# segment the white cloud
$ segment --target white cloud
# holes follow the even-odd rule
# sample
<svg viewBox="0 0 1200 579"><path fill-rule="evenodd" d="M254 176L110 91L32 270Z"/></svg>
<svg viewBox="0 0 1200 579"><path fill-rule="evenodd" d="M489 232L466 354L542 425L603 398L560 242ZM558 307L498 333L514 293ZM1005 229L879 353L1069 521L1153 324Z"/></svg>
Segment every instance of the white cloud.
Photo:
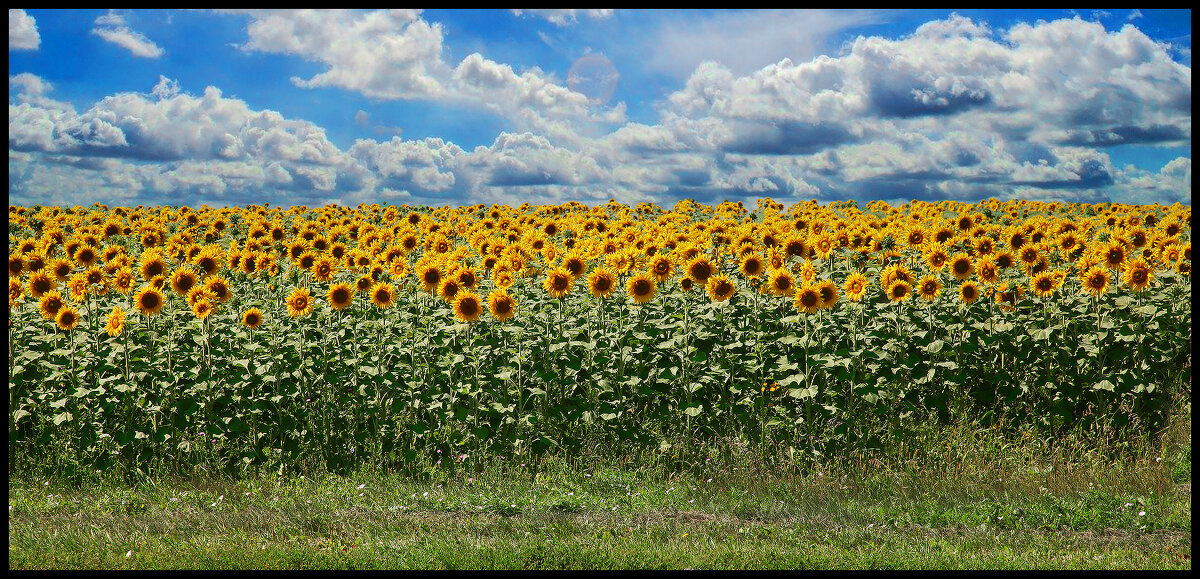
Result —
<svg viewBox="0 0 1200 579"><path fill-rule="evenodd" d="M37 29L35 20L22 9L9 9L9 44L10 50L37 50L40 44L40 36Z"/></svg>
<svg viewBox="0 0 1200 579"><path fill-rule="evenodd" d="M142 34L130 28L122 15L110 12L97 18L91 33L99 36L104 40L130 51L134 56L155 59L160 57L166 52Z"/></svg>
<svg viewBox="0 0 1200 579"><path fill-rule="evenodd" d="M836 55L796 60L783 58L743 74L715 60L699 64L681 88L661 101L657 123L627 123L622 106L599 109L540 69L519 70L472 53L451 69L441 59L441 32L437 30L437 58L394 56L359 63L346 60L359 39L331 52L328 72L360 70L344 88L425 99L430 93L409 78L371 80L390 62L425 62L443 102L490 108L511 122L490 144L467 151L445 139L360 139L343 152L317 124L252 107L209 86L200 96L185 94L175 81L162 77L149 93L121 93L102 99L83 111L49 99L53 86L29 73L10 76L10 193L18 203L62 198L69 193L133 203L250 202L314 203L335 198L350 203L386 200L425 204L580 200L669 201L687 196L706 202L770 197L787 202L803 199L975 199L1021 197L1095 202L1109 199L1186 201L1191 191L1190 158L1181 156L1159 171L1114 167L1107 151L1114 144L1190 145L1190 68L1172 59L1165 45L1152 41L1131 24L1115 32L1079 19L1016 25L1003 31L956 16L923 25L903 38L860 37ZM305 55L322 41L339 42L348 30L380 30L376 43L419 25L419 13L336 13L322 30L307 13L269 13L253 16L272 25L252 33L248 44ZM361 109L354 122L374 130L382 126Z"/></svg>
<svg viewBox="0 0 1200 579"><path fill-rule="evenodd" d="M639 47L647 55L646 66L651 70L680 79L687 78L703 61L715 61L736 74L743 75L786 58L796 61L806 61L818 55L835 35L848 28L881 20L880 13L872 11L818 10L786 10L779 9L738 12L720 12L698 16L682 13L664 24L657 33L648 35Z"/></svg>
<svg viewBox="0 0 1200 579"><path fill-rule="evenodd" d="M40 96L53 90L53 85L38 76L27 72L9 76L10 90L17 88L20 95L32 97Z"/></svg>
<svg viewBox="0 0 1200 579"><path fill-rule="evenodd" d="M343 10L256 10L249 12L251 21L247 29L249 39L241 48L246 50L297 55L326 65L327 70L309 79L292 78L293 84L307 88L331 86L360 92L368 97L382 99L419 98L439 98L447 91L443 84L450 71L442 60L442 26L421 20L419 10L380 10L362 13Z"/></svg>
<svg viewBox="0 0 1200 579"><path fill-rule="evenodd" d="M519 73L510 66L487 59L477 52L468 56L452 69L443 59L443 34L441 25L424 21L418 10L336 11L249 11L248 41L241 46L245 50L290 54L326 64L326 70L310 79L291 79L299 87L336 86L378 99L425 99L458 106L480 106L512 121L518 130L536 130L557 139L573 139L584 124L624 122L624 106L595 110L590 108L586 97L567 88L537 67Z"/></svg>
<svg viewBox="0 0 1200 579"><path fill-rule="evenodd" d="M526 14L542 18L558 26L564 26L575 24L578 20L579 15L585 15L591 18L600 19L605 19L611 17L615 11L614 9L512 9L511 12L518 16L522 16Z"/></svg>

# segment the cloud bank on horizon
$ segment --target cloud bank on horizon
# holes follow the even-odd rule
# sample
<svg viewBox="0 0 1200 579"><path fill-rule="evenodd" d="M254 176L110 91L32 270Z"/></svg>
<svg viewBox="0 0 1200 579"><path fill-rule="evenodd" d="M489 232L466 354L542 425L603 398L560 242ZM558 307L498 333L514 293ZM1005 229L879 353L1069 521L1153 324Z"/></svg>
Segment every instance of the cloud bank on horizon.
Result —
<svg viewBox="0 0 1200 579"><path fill-rule="evenodd" d="M412 10L336 11L100 12L91 16L10 9L9 191L11 204L208 205L361 203L456 204L674 201L835 200L979 200L990 197L1091 202L1191 203L1190 17L1184 35L1150 26L1151 12L1000 19L981 15L805 11L658 13L605 10L521 10L459 13ZM618 87L608 101L575 92L564 79L573 61L602 54Z"/></svg>

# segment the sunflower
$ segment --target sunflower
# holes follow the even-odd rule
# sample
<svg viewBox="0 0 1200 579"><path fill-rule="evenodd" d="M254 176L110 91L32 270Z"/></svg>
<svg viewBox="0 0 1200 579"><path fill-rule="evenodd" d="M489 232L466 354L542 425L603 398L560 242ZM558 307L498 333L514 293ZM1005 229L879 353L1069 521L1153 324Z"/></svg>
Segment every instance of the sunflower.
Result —
<svg viewBox="0 0 1200 579"><path fill-rule="evenodd" d="M215 274L221 268L221 257L217 250L211 249L202 252L193 259L193 263L203 271L205 275L210 276Z"/></svg>
<svg viewBox="0 0 1200 579"><path fill-rule="evenodd" d="M74 252L73 257L82 267L87 268L93 266L99 259L96 249L88 245L82 245Z"/></svg>
<svg viewBox="0 0 1200 579"><path fill-rule="evenodd" d="M371 300L374 305L380 309L386 309L390 308L394 301L396 289L391 283L379 283L371 286Z"/></svg>
<svg viewBox="0 0 1200 579"><path fill-rule="evenodd" d="M463 322L471 323L478 320L482 312L483 308L479 299L474 293L464 290L458 294L453 303L453 309L456 317Z"/></svg>
<svg viewBox="0 0 1200 579"><path fill-rule="evenodd" d="M165 297L161 290L153 285L147 284L135 295L135 303L138 309L143 315L151 316L159 314L165 304Z"/></svg>
<svg viewBox="0 0 1200 579"><path fill-rule="evenodd" d="M723 302L728 300L733 296L736 291L736 286L728 277L722 274L718 274L709 278L706 290L711 300L715 302Z"/></svg>
<svg viewBox="0 0 1200 579"><path fill-rule="evenodd" d="M1013 267L1015 263L1014 257L1010 251L1004 250L996 253L994 260L996 266L1001 269L1007 269Z"/></svg>
<svg viewBox="0 0 1200 579"><path fill-rule="evenodd" d="M816 272L811 260L805 259L800 267L799 276L800 280L804 283L813 283L816 277Z"/></svg>
<svg viewBox="0 0 1200 579"><path fill-rule="evenodd" d="M493 282L497 289L506 289L512 286L515 282L512 272L507 270L497 270L493 277Z"/></svg>
<svg viewBox="0 0 1200 579"><path fill-rule="evenodd" d="M206 319L214 311L214 307L208 299L200 299L192 304L192 310L197 319Z"/></svg>
<svg viewBox="0 0 1200 579"><path fill-rule="evenodd" d="M302 269L311 271L318 257L316 253L310 250L306 250L298 257L297 264Z"/></svg>
<svg viewBox="0 0 1200 579"><path fill-rule="evenodd" d="M312 271L314 279L324 282L330 281L333 277L337 270L338 262L329 256L321 255L313 263Z"/></svg>
<svg viewBox="0 0 1200 579"><path fill-rule="evenodd" d="M141 255L139 272L144 280L148 280L166 273L166 264L163 257L158 253L154 251L146 251Z"/></svg>
<svg viewBox="0 0 1200 579"><path fill-rule="evenodd" d="M181 267L174 272L170 279L171 289L181 296L186 296L189 291L196 285L198 281L196 275L184 267Z"/></svg>
<svg viewBox="0 0 1200 579"><path fill-rule="evenodd" d="M912 287L908 282L901 280L897 280L887 287L886 294L889 300L893 302L897 302L904 301L910 298L912 293L911 288Z"/></svg>
<svg viewBox="0 0 1200 579"><path fill-rule="evenodd" d="M916 276L901 263L895 263L884 268L880 275L880 287L885 289L893 283L897 281L903 281L913 285Z"/></svg>
<svg viewBox="0 0 1200 579"><path fill-rule="evenodd" d="M339 311L351 307L355 291L351 286L345 283L332 284L327 292L327 297L332 308Z"/></svg>
<svg viewBox="0 0 1200 579"><path fill-rule="evenodd" d="M927 275L921 279L917 286L918 290L918 295L931 303L941 291L941 285L937 279L931 275Z"/></svg>
<svg viewBox="0 0 1200 579"><path fill-rule="evenodd" d="M990 284L995 282L999 276L999 269L993 258L989 255L982 255L975 265L976 274L980 281Z"/></svg>
<svg viewBox="0 0 1200 579"><path fill-rule="evenodd" d="M688 263L687 268L688 276L700 284L706 284L709 278L716 273L716 269L712 263L707 257L701 255L694 258Z"/></svg>
<svg viewBox="0 0 1200 579"><path fill-rule="evenodd" d="M39 271L30 275L28 285L30 294L34 299L39 299L46 293L55 289L56 283L52 280L48 274L43 271Z"/></svg>
<svg viewBox="0 0 1200 579"><path fill-rule="evenodd" d="M71 331L78 325L80 317L78 311L70 306L63 306L57 313L55 320L57 327L65 331Z"/></svg>
<svg viewBox="0 0 1200 579"><path fill-rule="evenodd" d="M189 306L194 306L197 301L204 300L211 302L215 299L215 295L209 290L205 286L197 285L186 295Z"/></svg>
<svg viewBox="0 0 1200 579"><path fill-rule="evenodd" d="M1135 259L1126 263L1124 267L1124 273L1122 280L1132 289L1139 292L1145 290L1153 282L1153 270L1141 259Z"/></svg>
<svg viewBox="0 0 1200 579"><path fill-rule="evenodd" d="M1176 272L1182 275L1189 276L1191 271L1190 266L1190 260L1181 259L1176 262L1174 267Z"/></svg>
<svg viewBox="0 0 1200 579"><path fill-rule="evenodd" d="M945 250L939 246L934 248L925 254L925 262L930 269L934 271L939 271L943 269L949 260L949 257Z"/></svg>
<svg viewBox="0 0 1200 579"><path fill-rule="evenodd" d="M87 295L89 286L85 273L80 272L72 275L68 281L69 295L70 299L78 303L83 302Z"/></svg>
<svg viewBox="0 0 1200 579"><path fill-rule="evenodd" d="M490 293L488 299L490 312L498 321L506 321L512 318L515 314L516 304L515 300L503 289L499 288Z"/></svg>
<svg viewBox="0 0 1200 579"><path fill-rule="evenodd" d="M915 247L919 247L923 245L929 237L929 232L926 228L920 225L915 225L910 227L905 237L905 240L909 246Z"/></svg>
<svg viewBox="0 0 1200 579"><path fill-rule="evenodd" d="M421 280L423 290L432 294L437 292L441 284L443 274L439 264L433 263L426 263L418 267L418 275Z"/></svg>
<svg viewBox="0 0 1200 579"><path fill-rule="evenodd" d="M670 258L665 255L658 255L650 262L650 271L657 282L661 283L667 281L671 276L673 272L673 265Z"/></svg>
<svg viewBox="0 0 1200 579"><path fill-rule="evenodd" d="M988 255L992 254L995 248L995 245L993 240L985 235L985 236L977 238L974 242L974 250L977 255Z"/></svg>
<svg viewBox="0 0 1200 579"><path fill-rule="evenodd" d="M681 277L679 282L681 290L686 293L692 290L694 286L694 281L689 277L685 276Z"/></svg>
<svg viewBox="0 0 1200 579"><path fill-rule="evenodd" d="M1051 272L1043 272L1034 277L1031 282L1031 290L1039 297L1044 298L1051 297L1057 288L1057 277Z"/></svg>
<svg viewBox="0 0 1200 579"><path fill-rule="evenodd" d="M793 301L797 310L803 313L813 313L819 310L821 305L821 298L820 294L815 286L811 284L805 284L795 292Z"/></svg>
<svg viewBox="0 0 1200 579"><path fill-rule="evenodd" d="M636 275L630 278L627 283L627 293L631 297L639 304L644 304L650 301L655 295L657 291L657 287L652 277L643 272Z"/></svg>
<svg viewBox="0 0 1200 579"><path fill-rule="evenodd" d="M1023 289L1021 285L1015 285L1010 292L1007 283L1002 283L996 289L994 296L994 300L999 306L1002 311L1010 312L1014 310L1016 302L1020 297ZM1052 278L1051 283L1055 282Z"/></svg>
<svg viewBox="0 0 1200 579"><path fill-rule="evenodd" d="M586 261L582 256L575 252L570 252L564 258L561 267L569 272L572 278L576 279L583 275L586 268Z"/></svg>
<svg viewBox="0 0 1200 579"><path fill-rule="evenodd" d="M952 258L950 262L950 270L956 279L963 280L970 276L974 272L974 267L968 255L964 253L959 253Z"/></svg>
<svg viewBox="0 0 1200 579"><path fill-rule="evenodd" d="M124 324L126 317L124 312L119 306L114 306L113 311L107 316L106 325L106 331L110 336L115 337L119 335L123 332Z"/></svg>
<svg viewBox="0 0 1200 579"><path fill-rule="evenodd" d="M251 329L256 329L260 327L263 321L263 313L256 307L252 307L244 312L242 316L242 324Z"/></svg>
<svg viewBox="0 0 1200 579"><path fill-rule="evenodd" d="M617 281L616 276L606 268L600 267L594 270L588 277L588 287L590 294L595 297L603 299L608 297L616 291Z"/></svg>
<svg viewBox="0 0 1200 579"><path fill-rule="evenodd" d="M865 293L869 282L867 278L859 272L855 272L847 278L843 285L843 289L850 300L857 302L861 300Z"/></svg>
<svg viewBox="0 0 1200 579"><path fill-rule="evenodd" d="M758 279L763 273L766 268L763 259L755 252L751 252L743 255L739 264L739 271L744 278L749 279Z"/></svg>
<svg viewBox="0 0 1200 579"><path fill-rule="evenodd" d="M363 275L356 280L355 289L357 292L364 293L369 292L375 282L370 275ZM392 276L395 277L403 277L401 276Z"/></svg>
<svg viewBox="0 0 1200 579"><path fill-rule="evenodd" d="M112 279L112 284L115 289L122 294L127 295L132 292L135 286L135 279L132 270L127 267L122 267L116 271Z"/></svg>
<svg viewBox="0 0 1200 579"><path fill-rule="evenodd" d="M10 309L19 301L20 301L24 293L24 289L19 279L15 279L9 278L9 305Z"/></svg>
<svg viewBox="0 0 1200 579"><path fill-rule="evenodd" d="M1110 275L1108 269L1098 266L1093 266L1081 275L1081 281L1084 289L1095 296L1099 296L1107 291L1110 281Z"/></svg>
<svg viewBox="0 0 1200 579"><path fill-rule="evenodd" d="M19 277L25 266L24 258L21 254L13 252L9 256L9 274L10 278L14 278Z"/></svg>
<svg viewBox="0 0 1200 579"><path fill-rule="evenodd" d="M59 258L54 258L48 263L47 268L54 276L57 281L66 281L70 277L73 267L70 262L65 259Z"/></svg>
<svg viewBox="0 0 1200 579"><path fill-rule="evenodd" d="M978 285L973 281L965 281L960 288L959 295L962 302L966 304L973 304L980 296Z"/></svg>
<svg viewBox="0 0 1200 579"><path fill-rule="evenodd" d="M766 288L769 293L780 296L785 296L795 292L796 285L795 276L786 268L779 268L770 272Z"/></svg>
<svg viewBox="0 0 1200 579"><path fill-rule="evenodd" d="M232 294L229 288L228 281L221 276L216 275L209 278L206 282L204 286L207 290L211 292L217 302L224 303L231 299Z"/></svg>
<svg viewBox="0 0 1200 579"><path fill-rule="evenodd" d="M1021 249L1019 250L1018 257L1022 264L1028 267L1038 262L1041 257L1040 253L1036 247L1032 245L1026 245Z"/></svg>
<svg viewBox="0 0 1200 579"><path fill-rule="evenodd" d="M44 318L51 321L55 321L59 312L65 304L58 290L51 290L43 295L39 303L39 311Z"/></svg>
<svg viewBox="0 0 1200 579"><path fill-rule="evenodd" d="M438 291L439 296L448 303L453 303L457 296L463 289L457 278L452 275L443 279Z"/></svg>
<svg viewBox="0 0 1200 579"><path fill-rule="evenodd" d="M1123 244L1118 241L1111 241L1101 247L1101 253L1103 261L1108 268L1115 270L1121 269L1127 258L1127 251Z"/></svg>
<svg viewBox="0 0 1200 579"><path fill-rule="evenodd" d="M312 312L314 307L314 303L310 291L306 288L295 288L288 297L286 301L289 316L294 317L306 316Z"/></svg>
<svg viewBox="0 0 1200 579"><path fill-rule="evenodd" d="M1074 259L1083 248L1078 236L1072 230L1059 236L1056 241L1055 244L1061 254L1069 259Z"/></svg>
<svg viewBox="0 0 1200 579"><path fill-rule="evenodd" d="M785 257L789 258L794 256L803 258L808 256L809 248L804 239L798 235L790 237L784 242L783 247Z"/></svg>
<svg viewBox="0 0 1200 579"><path fill-rule="evenodd" d="M831 281L827 279L819 281L815 286L821 298L820 309L829 309L835 306L839 298L837 286Z"/></svg>
<svg viewBox="0 0 1200 579"><path fill-rule="evenodd" d="M543 287L548 294L555 298L562 298L569 294L573 284L573 280L568 271L560 267L550 271L543 283Z"/></svg>

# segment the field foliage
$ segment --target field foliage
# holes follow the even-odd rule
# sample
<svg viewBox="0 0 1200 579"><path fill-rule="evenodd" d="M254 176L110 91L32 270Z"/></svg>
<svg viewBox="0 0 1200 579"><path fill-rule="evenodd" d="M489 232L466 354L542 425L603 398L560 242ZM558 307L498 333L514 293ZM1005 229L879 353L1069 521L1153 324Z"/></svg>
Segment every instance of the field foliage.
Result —
<svg viewBox="0 0 1200 579"><path fill-rule="evenodd" d="M407 207L9 207L9 470L39 465L67 475L105 469L186 471L196 466L285 469L308 464L343 472L364 463L391 468L501 456L526 458L599 448L663 448L685 464L715 442L771 448L794 464L852 449L878 448L903 439L915 424L962 422L1030 429L1050 438L1078 431L1118 440L1161 430L1173 404L1190 399L1191 349L1190 207L1018 202L872 204L782 205L764 199L753 211L729 202L710 207L684 200L668 210L652 205Z"/></svg>

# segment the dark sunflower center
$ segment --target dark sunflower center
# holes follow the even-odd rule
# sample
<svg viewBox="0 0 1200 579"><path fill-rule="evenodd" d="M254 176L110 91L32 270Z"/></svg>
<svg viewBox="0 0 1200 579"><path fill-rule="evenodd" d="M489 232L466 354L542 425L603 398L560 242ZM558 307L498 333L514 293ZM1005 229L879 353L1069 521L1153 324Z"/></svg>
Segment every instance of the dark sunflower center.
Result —
<svg viewBox="0 0 1200 579"><path fill-rule="evenodd" d="M816 293L812 292L804 292L801 297L802 304L808 307L814 306L820 298Z"/></svg>
<svg viewBox="0 0 1200 579"><path fill-rule="evenodd" d="M634 291L636 295L641 296L648 294L650 291L650 285L648 281L644 280L638 280L634 285Z"/></svg>

